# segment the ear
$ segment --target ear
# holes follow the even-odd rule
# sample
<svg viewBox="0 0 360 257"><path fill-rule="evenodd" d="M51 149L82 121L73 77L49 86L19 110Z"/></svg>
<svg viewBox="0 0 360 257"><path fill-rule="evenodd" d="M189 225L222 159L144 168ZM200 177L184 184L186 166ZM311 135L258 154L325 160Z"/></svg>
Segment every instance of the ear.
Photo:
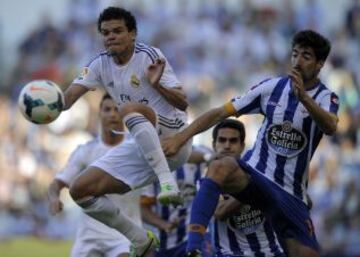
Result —
<svg viewBox="0 0 360 257"><path fill-rule="evenodd" d="M322 67L323 67L325 62L322 60L320 61L318 61L316 65L317 70L319 70L320 71Z"/></svg>
<svg viewBox="0 0 360 257"><path fill-rule="evenodd" d="M136 32L135 30L134 30L130 32L130 38L131 38L133 42L135 42L137 33Z"/></svg>

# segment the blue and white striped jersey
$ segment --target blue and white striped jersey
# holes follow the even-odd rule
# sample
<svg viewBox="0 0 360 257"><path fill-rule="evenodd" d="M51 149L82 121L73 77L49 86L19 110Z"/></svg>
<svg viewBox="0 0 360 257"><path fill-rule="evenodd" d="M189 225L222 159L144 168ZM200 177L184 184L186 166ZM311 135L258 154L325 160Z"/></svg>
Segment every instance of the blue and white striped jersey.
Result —
<svg viewBox="0 0 360 257"><path fill-rule="evenodd" d="M268 79L253 87L243 96L232 99L232 104L236 111L236 115L255 113L264 115L264 119L253 148L246 153L243 158L251 167L265 176L291 194L306 202L306 191L308 180L308 170L310 161L323 135L323 133L309 114L306 108L297 99L292 90L291 81L289 77L279 77L281 78ZM314 87L306 91L315 101L319 106L325 110L336 114L338 109L338 98L336 94L332 92L323 84L320 82Z"/></svg>
<svg viewBox="0 0 360 257"><path fill-rule="evenodd" d="M254 209L249 205L242 205L239 211L225 221L216 220L214 221L212 230L213 234L213 243L215 250L215 255L218 256L255 257L256 256L273 257L284 256L274 232L269 222L265 218L260 210Z"/></svg>

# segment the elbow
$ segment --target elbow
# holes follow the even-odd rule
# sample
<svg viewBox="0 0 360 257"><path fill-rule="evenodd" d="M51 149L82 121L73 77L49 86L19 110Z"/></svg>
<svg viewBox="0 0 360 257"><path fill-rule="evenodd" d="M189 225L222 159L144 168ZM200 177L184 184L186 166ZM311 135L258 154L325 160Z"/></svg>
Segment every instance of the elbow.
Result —
<svg viewBox="0 0 360 257"><path fill-rule="evenodd" d="M335 123L330 124L326 129L325 127L323 130L324 134L329 135L327 136L331 136L335 134L337 130L337 124Z"/></svg>
<svg viewBox="0 0 360 257"><path fill-rule="evenodd" d="M182 111L186 111L186 110L189 105L186 99L184 99L178 104L177 108Z"/></svg>

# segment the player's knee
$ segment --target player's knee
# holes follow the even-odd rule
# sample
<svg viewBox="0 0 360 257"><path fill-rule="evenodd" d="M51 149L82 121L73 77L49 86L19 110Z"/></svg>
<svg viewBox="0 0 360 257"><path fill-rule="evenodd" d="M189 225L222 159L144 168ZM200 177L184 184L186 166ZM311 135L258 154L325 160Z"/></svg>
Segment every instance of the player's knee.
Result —
<svg viewBox="0 0 360 257"><path fill-rule="evenodd" d="M128 114L133 113L137 113L141 114L147 118L151 123L155 125L156 123L156 113L149 107L142 104L136 103L126 103L128 104L124 104L119 110L120 115L121 117L125 117Z"/></svg>
<svg viewBox="0 0 360 257"><path fill-rule="evenodd" d="M233 158L229 157L223 157L225 158L218 159L211 162L208 169L207 176L215 181L220 185L223 186L228 177L230 177L236 169L236 165L234 165L234 161Z"/></svg>

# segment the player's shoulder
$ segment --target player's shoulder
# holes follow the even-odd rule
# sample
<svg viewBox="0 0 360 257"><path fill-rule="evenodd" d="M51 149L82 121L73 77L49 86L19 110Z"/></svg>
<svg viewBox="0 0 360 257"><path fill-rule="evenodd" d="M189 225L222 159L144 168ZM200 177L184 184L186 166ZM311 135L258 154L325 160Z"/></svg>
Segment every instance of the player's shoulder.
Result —
<svg viewBox="0 0 360 257"><path fill-rule="evenodd" d="M84 143L79 145L76 149L75 151L82 152L86 152L95 148L100 142L98 137L96 137Z"/></svg>
<svg viewBox="0 0 360 257"><path fill-rule="evenodd" d="M141 42L137 42L135 45L135 53L136 55L140 55L151 60L151 61L153 64L155 60L162 57L162 52L157 48L153 46L151 46Z"/></svg>
<svg viewBox="0 0 360 257"><path fill-rule="evenodd" d="M90 59L85 66L85 67L89 67L95 64L100 61L104 58L109 58L110 56L109 52L105 51L101 51L103 52L100 52L91 57Z"/></svg>

